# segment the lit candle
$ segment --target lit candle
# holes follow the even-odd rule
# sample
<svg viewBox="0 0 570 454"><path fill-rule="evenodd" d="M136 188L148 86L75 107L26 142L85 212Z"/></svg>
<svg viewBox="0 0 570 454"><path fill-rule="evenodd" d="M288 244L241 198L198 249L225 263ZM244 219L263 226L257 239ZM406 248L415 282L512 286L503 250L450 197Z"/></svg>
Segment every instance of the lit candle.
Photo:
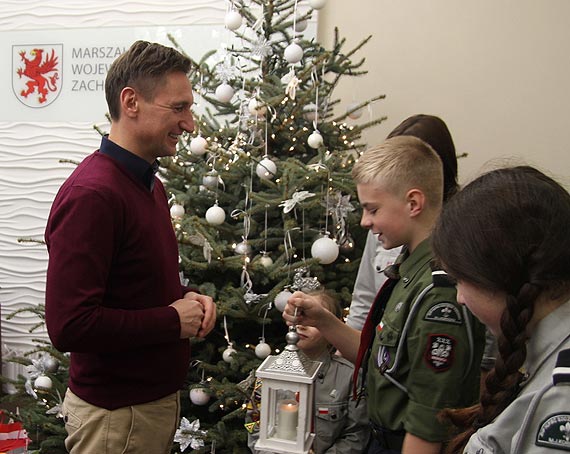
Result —
<svg viewBox="0 0 570 454"><path fill-rule="evenodd" d="M297 401L293 399L286 399L278 402L278 415L277 436L284 439L295 440L296 438L298 419L299 406Z"/></svg>

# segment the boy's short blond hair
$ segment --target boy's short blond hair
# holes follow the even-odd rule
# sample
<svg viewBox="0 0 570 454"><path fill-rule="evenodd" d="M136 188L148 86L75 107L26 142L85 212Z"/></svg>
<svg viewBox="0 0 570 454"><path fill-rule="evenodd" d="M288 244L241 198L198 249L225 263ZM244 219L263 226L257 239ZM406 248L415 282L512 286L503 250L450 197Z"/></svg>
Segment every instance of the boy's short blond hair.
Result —
<svg viewBox="0 0 570 454"><path fill-rule="evenodd" d="M411 189L419 189L425 196L430 207L435 208L441 207L443 198L443 168L441 160L435 151L425 142L415 137L409 136L398 136L386 140L378 146L367 149L353 167L352 176L356 184L369 184L374 185L397 196L403 196Z"/></svg>

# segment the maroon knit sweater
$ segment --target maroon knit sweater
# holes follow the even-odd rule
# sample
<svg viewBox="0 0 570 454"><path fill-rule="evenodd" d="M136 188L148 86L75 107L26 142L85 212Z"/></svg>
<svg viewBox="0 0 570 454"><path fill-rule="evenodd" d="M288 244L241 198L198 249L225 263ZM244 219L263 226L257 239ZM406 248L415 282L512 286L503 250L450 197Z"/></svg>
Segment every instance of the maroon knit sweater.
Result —
<svg viewBox="0 0 570 454"><path fill-rule="evenodd" d="M180 339L180 324L176 309L167 306L184 295L178 275L178 251L164 188L157 178L152 192L108 155L96 152L84 160L61 187L52 206L45 234L49 255L46 295L46 321L49 335L57 350L71 352L70 380L69 387L77 396L94 405L109 409L153 401L182 388L189 362L189 341Z"/></svg>

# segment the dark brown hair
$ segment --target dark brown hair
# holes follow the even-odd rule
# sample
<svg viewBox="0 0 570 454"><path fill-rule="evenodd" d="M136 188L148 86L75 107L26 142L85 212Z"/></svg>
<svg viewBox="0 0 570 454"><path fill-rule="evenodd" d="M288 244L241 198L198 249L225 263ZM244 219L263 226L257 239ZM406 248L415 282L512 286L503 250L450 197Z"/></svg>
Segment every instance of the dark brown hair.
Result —
<svg viewBox="0 0 570 454"><path fill-rule="evenodd" d="M501 332L497 334L499 354L494 367L489 373L485 381L479 404L468 409L445 411L443 415L451 420L462 432L449 444L446 453L460 453L471 435L478 429L488 424L506 408L518 394L521 376L519 370L526 358L526 343L530 334L526 328L533 315L539 297L556 300L570 293L570 236L567 229L570 224L570 194L552 179L532 167L520 166L492 171L474 180L445 204L432 236L432 244L435 255L449 274L456 279L490 291L505 295L506 307L500 319Z"/></svg>
<svg viewBox="0 0 570 454"><path fill-rule="evenodd" d="M165 75L174 72L181 72L188 74L191 67L191 60L176 50L159 44L138 40L130 48L113 62L107 74L105 84L105 93L110 116L113 121L120 118L120 93L126 87L131 87L139 91L146 101L152 100L155 88L162 83Z"/></svg>
<svg viewBox="0 0 570 454"><path fill-rule="evenodd" d="M457 192L458 188L457 178L458 168L456 152L451 134L444 121L435 116L423 114L418 114L407 118L391 131L387 138L399 136L413 136L418 138L429 144L439 156L443 165L444 188L443 193L444 202Z"/></svg>

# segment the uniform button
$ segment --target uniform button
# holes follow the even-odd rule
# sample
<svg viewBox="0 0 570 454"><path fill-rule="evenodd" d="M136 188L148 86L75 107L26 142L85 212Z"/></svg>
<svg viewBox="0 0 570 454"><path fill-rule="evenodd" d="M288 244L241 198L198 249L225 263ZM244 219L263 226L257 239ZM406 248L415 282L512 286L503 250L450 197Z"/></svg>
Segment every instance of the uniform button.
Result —
<svg viewBox="0 0 570 454"><path fill-rule="evenodd" d="M401 280L403 280L403 282L407 284L410 280L408 277L405 277Z"/></svg>
<svg viewBox="0 0 570 454"><path fill-rule="evenodd" d="M66 414L63 419L66 424L68 421L68 417Z"/></svg>

